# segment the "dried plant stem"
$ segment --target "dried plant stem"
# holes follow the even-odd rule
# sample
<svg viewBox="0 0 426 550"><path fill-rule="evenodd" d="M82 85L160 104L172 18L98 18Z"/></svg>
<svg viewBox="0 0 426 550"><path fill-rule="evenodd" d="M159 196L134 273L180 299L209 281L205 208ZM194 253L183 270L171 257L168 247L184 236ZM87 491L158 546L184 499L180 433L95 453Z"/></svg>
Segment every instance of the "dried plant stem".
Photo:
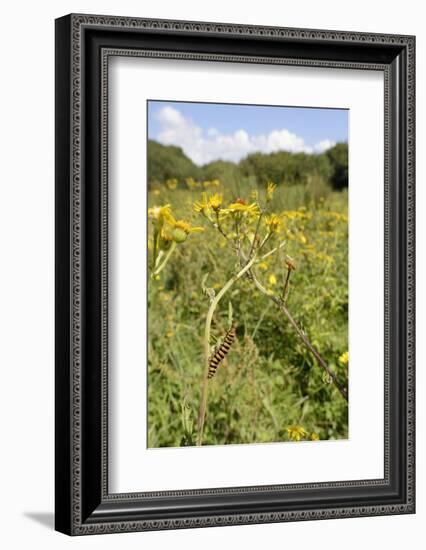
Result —
<svg viewBox="0 0 426 550"><path fill-rule="evenodd" d="M292 269L288 268L287 273L285 280L283 289L282 294L282 298L284 303L288 302L287 301L287 296L289 288L289 282L291 274L291 270Z"/></svg>
<svg viewBox="0 0 426 550"><path fill-rule="evenodd" d="M210 342L211 324L214 312L219 302L225 293L230 289L233 284L243 276L246 272L250 270L256 259L256 255L254 255L238 273L231 277L211 302L207 315L205 324L204 347L204 365L200 404L198 419L197 438L196 445L201 447L207 405L208 385L209 357L210 357Z"/></svg>
<svg viewBox="0 0 426 550"><path fill-rule="evenodd" d="M260 282L252 270L251 269L250 274L255 285L258 289L261 292L274 302L285 315L305 345L314 356L320 366L332 380L338 390L346 401L348 401L348 393L346 388L341 385L333 371L332 371L316 349L312 344L304 332L299 326L287 308L284 301L268 291Z"/></svg>

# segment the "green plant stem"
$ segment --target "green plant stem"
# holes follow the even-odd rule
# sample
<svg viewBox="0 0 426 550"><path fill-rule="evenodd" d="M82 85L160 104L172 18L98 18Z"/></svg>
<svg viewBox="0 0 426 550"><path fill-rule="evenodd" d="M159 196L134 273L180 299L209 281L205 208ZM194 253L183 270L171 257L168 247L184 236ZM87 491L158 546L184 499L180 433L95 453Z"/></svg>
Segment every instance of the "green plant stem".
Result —
<svg viewBox="0 0 426 550"><path fill-rule="evenodd" d="M204 425L207 405L208 385L209 360L210 354L210 341L211 325L214 312L219 302L223 296L231 287L238 280L251 268L255 261L257 255L254 255L238 273L231 277L211 302L207 315L205 324L204 347L204 364L203 377L201 391L200 405L198 419L197 440L196 445L201 447L202 443Z"/></svg>
<svg viewBox="0 0 426 550"><path fill-rule="evenodd" d="M216 227L222 235L226 240L229 240L229 238L225 231L223 229L220 223L219 212L218 210L215 211L216 219L216 224L212 224L215 225L216 225Z"/></svg>
<svg viewBox="0 0 426 550"><path fill-rule="evenodd" d="M254 251L255 250L256 240L258 236L260 228L261 220L263 216L263 211L261 211L258 219L254 235L249 254L249 256L250 258Z"/></svg>
<svg viewBox="0 0 426 550"><path fill-rule="evenodd" d="M250 274L254 283L258 290L271 299L285 315L305 345L314 356L320 366L330 377L338 390L346 401L348 401L348 394L347 389L342 386L338 380L334 372L332 371L316 349L311 343L305 333L299 326L287 308L283 300L279 298L267 290L260 282L252 270L251 269Z"/></svg>
<svg viewBox="0 0 426 550"><path fill-rule="evenodd" d="M266 243L271 237L273 233L269 231L261 243L258 248L258 251L260 251Z"/></svg>
<svg viewBox="0 0 426 550"><path fill-rule="evenodd" d="M269 310L271 308L271 304L269 302L266 307L262 313L252 333L251 338L252 339L254 339L258 330L262 323L266 314Z"/></svg>
<svg viewBox="0 0 426 550"><path fill-rule="evenodd" d="M152 269L154 272L157 261L158 247L158 241L159 233L158 229L156 229L154 230L153 241L153 260Z"/></svg>
<svg viewBox="0 0 426 550"><path fill-rule="evenodd" d="M264 260L270 256L271 255L280 250L286 245L286 241L283 241L280 245L271 250L267 253L262 256L258 259L258 262L260 262Z"/></svg>
<svg viewBox="0 0 426 550"><path fill-rule="evenodd" d="M174 241L166 254L163 261L162 262L159 266L154 269L153 274L155 276L159 274L165 266L167 263L172 254L176 247L176 243Z"/></svg>

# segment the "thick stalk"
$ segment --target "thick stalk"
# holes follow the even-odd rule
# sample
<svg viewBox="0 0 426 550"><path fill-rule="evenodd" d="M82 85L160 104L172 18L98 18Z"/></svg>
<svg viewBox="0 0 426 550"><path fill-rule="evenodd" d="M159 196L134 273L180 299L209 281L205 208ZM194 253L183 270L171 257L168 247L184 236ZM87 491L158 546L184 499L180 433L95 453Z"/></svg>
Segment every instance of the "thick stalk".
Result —
<svg viewBox="0 0 426 550"><path fill-rule="evenodd" d="M198 446L202 445L202 441L205 417L206 413L208 388L208 378L210 349L210 342L211 324L214 312L219 302L223 296L231 287L239 279L251 268L255 261L257 255L254 255L250 260L237 274L232 277L228 281L211 302L207 315L205 324L204 347L204 367L202 385L199 414L198 416L197 445Z"/></svg>

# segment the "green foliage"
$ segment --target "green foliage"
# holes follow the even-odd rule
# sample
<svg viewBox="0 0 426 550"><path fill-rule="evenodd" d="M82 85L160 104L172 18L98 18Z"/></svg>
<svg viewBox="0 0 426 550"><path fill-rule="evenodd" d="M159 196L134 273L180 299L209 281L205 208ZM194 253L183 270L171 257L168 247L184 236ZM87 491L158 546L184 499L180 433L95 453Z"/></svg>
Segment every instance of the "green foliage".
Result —
<svg viewBox="0 0 426 550"><path fill-rule="evenodd" d="M338 143L333 148L329 149L326 153L332 167L332 171L330 180L333 188L339 190L348 187L348 143Z"/></svg>
<svg viewBox="0 0 426 550"><path fill-rule="evenodd" d="M153 140L148 140L147 155L149 182L163 182L169 179L176 178L179 182L183 182L187 178L191 176L197 178L199 175L199 168L185 155L180 147L172 146L164 146Z"/></svg>
<svg viewBox="0 0 426 550"><path fill-rule="evenodd" d="M218 179L224 182L235 182L240 176L240 172L238 168L238 165L232 162L220 160L216 160L203 166L201 171L203 180L211 180Z"/></svg>
<svg viewBox="0 0 426 550"><path fill-rule="evenodd" d="M323 372L286 319L266 296L254 291L250 281L243 278L234 285L215 313L212 329L214 339L220 341L229 326L230 317L237 322L237 338L225 360L210 383L203 444L229 444L261 442L288 441L290 426L303 426L308 440L314 432L322 439L348 438L348 405L336 388L323 376ZM203 343L204 325L210 297L204 292L206 285L217 292L235 271L235 256L229 253L226 241L218 232L207 232L192 235L175 253L157 280L150 280L148 290L148 443L150 447L194 445L201 386L204 372ZM296 260L297 268L292 274L287 304L297 321L343 384L347 384L347 368L338 360L348 348L348 246L347 191L337 192L331 190L321 177L311 173L304 184L281 185L274 194L271 207L283 218L282 236L288 241L284 252ZM173 190L164 186L149 194L149 207L172 203L176 217L200 226L200 216L191 211L191 204L199 199L200 191L179 187ZM273 255L257 266L256 271L263 285L275 291L284 283L283 255ZM247 182L238 189L240 196L247 197L258 187ZM229 202L235 195L236 183L219 189Z"/></svg>
<svg viewBox="0 0 426 550"><path fill-rule="evenodd" d="M190 177L196 180L213 180L218 179L235 188L238 194L242 194L246 185L254 183L260 186L272 181L278 184L293 185L309 185L313 179L331 185L336 191L348 186L348 145L344 143L339 143L323 154L292 153L283 151L268 154L260 153L252 153L238 163L234 163L229 161L217 160L200 167L194 164L185 154L180 147L170 146L165 146L153 140L148 140L148 164L149 184L161 184L170 179L177 179L181 185Z"/></svg>
<svg viewBox="0 0 426 550"><path fill-rule="evenodd" d="M303 183L307 183L309 178L314 175L322 178L327 181L331 174L331 167L327 156L302 153L291 153L282 151L269 154L257 153L249 155L239 163L241 171L244 176L253 176L260 185L264 184L270 181L280 184L286 184L291 185Z"/></svg>

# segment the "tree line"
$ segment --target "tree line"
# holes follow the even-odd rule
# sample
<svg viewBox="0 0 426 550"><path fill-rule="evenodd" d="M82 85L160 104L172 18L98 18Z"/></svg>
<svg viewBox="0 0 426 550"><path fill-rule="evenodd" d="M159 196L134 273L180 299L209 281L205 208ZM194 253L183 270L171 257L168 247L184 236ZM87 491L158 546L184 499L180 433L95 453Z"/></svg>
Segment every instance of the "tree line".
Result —
<svg viewBox="0 0 426 550"><path fill-rule="evenodd" d="M181 147L175 146L165 146L153 140L148 140L147 154L148 170L148 185L158 182L163 182L169 179L174 179L183 184L188 177L197 180L209 180L218 179L224 182L247 178L252 178L259 184L264 184L269 181L279 184L292 185L302 183L308 183L312 176L319 177L330 184L336 190L342 189L348 186L348 143L339 143L325 152L320 154L295 153L280 151L267 154L258 152L250 154L237 163L222 160L218 160L199 166L186 156Z"/></svg>

